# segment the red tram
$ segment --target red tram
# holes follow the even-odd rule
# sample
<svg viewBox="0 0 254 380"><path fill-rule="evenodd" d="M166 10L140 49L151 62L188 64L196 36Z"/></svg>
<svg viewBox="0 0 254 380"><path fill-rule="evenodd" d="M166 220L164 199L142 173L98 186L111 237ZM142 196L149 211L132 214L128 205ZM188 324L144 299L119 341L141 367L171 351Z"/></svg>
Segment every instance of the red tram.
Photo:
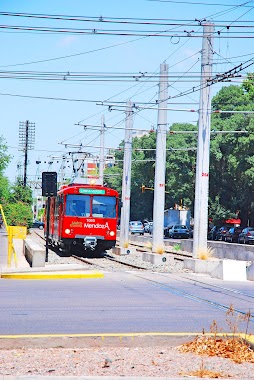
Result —
<svg viewBox="0 0 254 380"><path fill-rule="evenodd" d="M52 246L56 246L70 252L78 251L82 254L85 250L87 253L98 254L115 246L119 204L119 195L117 191L100 185L86 185L78 183L71 184L62 186L57 193L57 196L49 198L51 205L46 204L45 216L47 213L47 207L50 207L49 212L49 218L48 241ZM48 227L46 221L45 230L46 232Z"/></svg>

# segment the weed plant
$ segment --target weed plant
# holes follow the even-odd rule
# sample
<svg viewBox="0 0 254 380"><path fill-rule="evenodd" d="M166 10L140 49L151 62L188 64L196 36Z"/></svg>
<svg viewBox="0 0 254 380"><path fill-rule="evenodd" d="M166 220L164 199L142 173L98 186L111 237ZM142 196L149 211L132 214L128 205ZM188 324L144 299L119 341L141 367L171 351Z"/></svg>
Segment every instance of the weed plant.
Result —
<svg viewBox="0 0 254 380"><path fill-rule="evenodd" d="M203 356L216 356L230 359L236 363L240 363L247 362L254 363L254 353L247 341L249 324L251 315L249 311L243 315L236 312L232 304L230 306L226 314L226 321L231 333L221 335L222 330L218 328L217 322L214 320L211 325L209 334L205 334L204 328L202 335L195 338L194 341L183 344L179 349L181 352L190 353L194 353ZM202 357L200 369L187 374L182 372L181 375L190 376L208 377L212 378L221 377L230 377L230 375L220 374L217 372L211 371L205 368L203 359ZM247 324L243 334L240 333L239 325L243 323ZM242 339L242 334L245 336Z"/></svg>

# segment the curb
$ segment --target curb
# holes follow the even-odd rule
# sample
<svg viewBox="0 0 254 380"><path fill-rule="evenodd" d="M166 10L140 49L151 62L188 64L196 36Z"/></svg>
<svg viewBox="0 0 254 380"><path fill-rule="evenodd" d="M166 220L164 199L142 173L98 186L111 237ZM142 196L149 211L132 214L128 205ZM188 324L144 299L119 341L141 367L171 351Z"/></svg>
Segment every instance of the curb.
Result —
<svg viewBox="0 0 254 380"><path fill-rule="evenodd" d="M30 273L24 272L19 273L15 272L17 273L1 273L0 277L6 279L11 279L22 280L24 279L33 280L64 279L83 279L100 278L104 278L104 274L100 272L70 272L66 273L62 272L45 273L41 272Z"/></svg>

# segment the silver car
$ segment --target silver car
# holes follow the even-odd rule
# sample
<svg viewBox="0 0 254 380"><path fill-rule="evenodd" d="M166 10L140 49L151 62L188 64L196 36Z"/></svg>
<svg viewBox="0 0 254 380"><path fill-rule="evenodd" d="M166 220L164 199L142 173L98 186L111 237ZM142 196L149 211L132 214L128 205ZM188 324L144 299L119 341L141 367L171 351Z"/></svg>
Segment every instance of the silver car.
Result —
<svg viewBox="0 0 254 380"><path fill-rule="evenodd" d="M129 229L131 234L137 234L144 235L144 226L142 222L140 221L131 221L129 225Z"/></svg>
<svg viewBox="0 0 254 380"><path fill-rule="evenodd" d="M239 235L238 238L238 243L251 244L253 244L254 242L254 227L247 227L246 229L245 227Z"/></svg>

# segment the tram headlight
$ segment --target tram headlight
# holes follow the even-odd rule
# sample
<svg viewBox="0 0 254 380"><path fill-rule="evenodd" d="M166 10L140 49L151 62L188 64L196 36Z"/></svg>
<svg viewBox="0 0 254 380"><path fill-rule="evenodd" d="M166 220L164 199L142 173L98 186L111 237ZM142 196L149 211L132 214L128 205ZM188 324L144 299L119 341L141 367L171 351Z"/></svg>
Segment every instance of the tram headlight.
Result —
<svg viewBox="0 0 254 380"><path fill-rule="evenodd" d="M65 233L68 234L70 234L71 230L70 232L70 229L65 229Z"/></svg>
<svg viewBox="0 0 254 380"><path fill-rule="evenodd" d="M115 232L114 231L110 231L109 235L110 233L110 236L114 236L115 234Z"/></svg>

